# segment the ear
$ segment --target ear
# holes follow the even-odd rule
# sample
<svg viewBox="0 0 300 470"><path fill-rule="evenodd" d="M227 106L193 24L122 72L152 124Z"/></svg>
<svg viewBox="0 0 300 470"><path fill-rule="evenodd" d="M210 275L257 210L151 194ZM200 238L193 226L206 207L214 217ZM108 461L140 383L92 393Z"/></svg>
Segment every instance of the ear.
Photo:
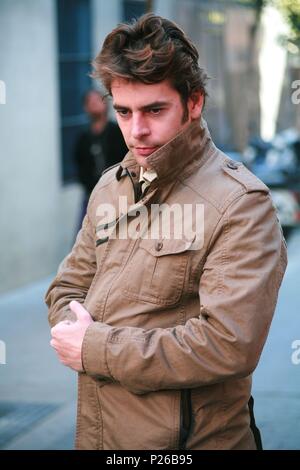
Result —
<svg viewBox="0 0 300 470"><path fill-rule="evenodd" d="M190 118L193 120L198 119L201 115L202 110L204 102L204 98L203 94L199 91L197 91L192 94L188 100L188 106Z"/></svg>

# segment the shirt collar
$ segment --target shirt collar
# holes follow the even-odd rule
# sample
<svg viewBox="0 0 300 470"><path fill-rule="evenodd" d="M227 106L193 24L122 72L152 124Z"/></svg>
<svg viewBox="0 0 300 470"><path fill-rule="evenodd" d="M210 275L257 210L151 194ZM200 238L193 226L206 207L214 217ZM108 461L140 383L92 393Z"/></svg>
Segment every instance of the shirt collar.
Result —
<svg viewBox="0 0 300 470"><path fill-rule="evenodd" d="M144 169L143 167L140 167L140 170L139 181L145 181L149 183L150 183L156 179L158 175L157 174L153 169L149 169L145 170Z"/></svg>

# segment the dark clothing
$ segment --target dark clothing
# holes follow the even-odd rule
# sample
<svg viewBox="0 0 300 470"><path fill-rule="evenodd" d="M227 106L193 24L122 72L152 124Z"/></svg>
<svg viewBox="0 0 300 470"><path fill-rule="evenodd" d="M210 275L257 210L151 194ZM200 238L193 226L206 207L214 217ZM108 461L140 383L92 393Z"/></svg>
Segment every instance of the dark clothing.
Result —
<svg viewBox="0 0 300 470"><path fill-rule="evenodd" d="M121 161L124 157L128 150L120 130L118 126L112 122L108 122L105 128L100 134L96 134L89 130L82 133L79 138L75 150L75 159L78 171L78 179L83 186L87 195L89 195L98 181L103 171L107 168Z"/></svg>

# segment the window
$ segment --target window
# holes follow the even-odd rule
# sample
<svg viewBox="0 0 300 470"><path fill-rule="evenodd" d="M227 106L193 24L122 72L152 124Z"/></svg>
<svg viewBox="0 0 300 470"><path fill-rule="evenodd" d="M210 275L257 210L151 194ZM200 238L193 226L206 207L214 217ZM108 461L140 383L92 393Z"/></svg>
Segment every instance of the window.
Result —
<svg viewBox="0 0 300 470"><path fill-rule="evenodd" d="M91 4L91 0L57 0L58 43L59 49L59 70L61 133L62 178L65 183L76 180L76 171L74 163L74 146L79 134L88 123L88 119L83 110L82 98L84 94L92 85L91 80L88 75L91 70Z"/></svg>

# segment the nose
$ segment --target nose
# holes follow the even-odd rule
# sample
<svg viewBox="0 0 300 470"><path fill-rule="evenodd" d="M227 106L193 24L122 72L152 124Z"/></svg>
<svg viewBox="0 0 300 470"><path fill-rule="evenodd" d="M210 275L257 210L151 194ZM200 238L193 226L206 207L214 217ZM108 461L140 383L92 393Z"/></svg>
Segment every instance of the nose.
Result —
<svg viewBox="0 0 300 470"><path fill-rule="evenodd" d="M133 138L137 140L141 139L141 138L149 135L150 133L150 129L145 118L141 113L137 113L137 114L133 113L132 118L132 124L131 133Z"/></svg>

